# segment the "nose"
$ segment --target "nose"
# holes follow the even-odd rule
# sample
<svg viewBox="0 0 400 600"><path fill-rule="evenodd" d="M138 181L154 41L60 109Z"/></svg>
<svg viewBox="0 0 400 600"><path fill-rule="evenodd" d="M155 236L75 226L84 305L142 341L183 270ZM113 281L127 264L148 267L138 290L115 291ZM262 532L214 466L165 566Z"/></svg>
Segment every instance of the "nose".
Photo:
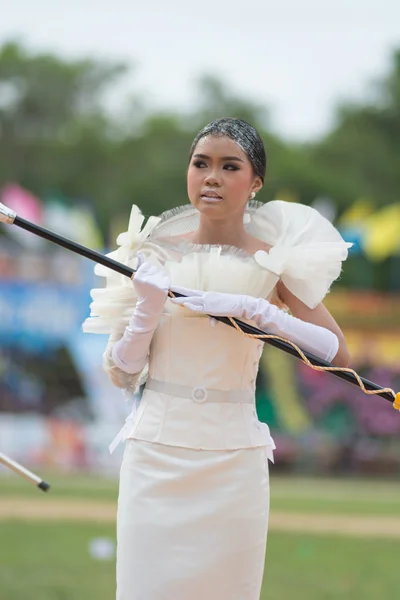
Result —
<svg viewBox="0 0 400 600"><path fill-rule="evenodd" d="M220 180L219 175L216 169L211 169L208 173L205 178L205 183L208 185L212 186L216 186L220 185Z"/></svg>

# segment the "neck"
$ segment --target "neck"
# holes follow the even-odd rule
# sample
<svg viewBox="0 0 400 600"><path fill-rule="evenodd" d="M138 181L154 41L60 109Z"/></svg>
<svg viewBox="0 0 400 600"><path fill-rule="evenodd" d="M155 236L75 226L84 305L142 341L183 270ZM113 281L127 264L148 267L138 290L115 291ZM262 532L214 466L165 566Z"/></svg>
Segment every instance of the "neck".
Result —
<svg viewBox="0 0 400 600"><path fill-rule="evenodd" d="M244 227L242 217L239 221L237 218L227 219L210 219L201 214L198 228L194 233L192 239L193 243L201 244L222 245L230 245L240 247L244 246L248 235Z"/></svg>

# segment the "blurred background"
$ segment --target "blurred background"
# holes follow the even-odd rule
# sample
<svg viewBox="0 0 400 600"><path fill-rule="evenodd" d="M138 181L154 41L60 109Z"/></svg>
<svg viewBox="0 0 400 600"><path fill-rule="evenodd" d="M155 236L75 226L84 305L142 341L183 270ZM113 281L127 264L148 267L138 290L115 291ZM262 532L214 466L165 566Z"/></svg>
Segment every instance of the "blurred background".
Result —
<svg viewBox="0 0 400 600"><path fill-rule="evenodd" d="M362 376L398 391L400 382L400 4L395 0L280 1L212 2L190 5L181 0L145 2L76 0L58 6L48 0L18 0L0 18L0 200L23 217L103 253L114 249L118 233L126 230L131 206L136 203L147 217L188 202L185 177L189 146L197 130L217 116L242 117L256 126L264 139L268 156L267 177L259 201L278 199L311 205L332 221L352 247L340 279L334 285L325 303L344 330L352 356L352 365ZM108 380L100 364L107 337L81 333L81 324L89 313L90 289L98 286L92 263L15 227L1 225L0 230L0 450L52 480L53 490L46 497L0 466L0 599L14 600L29 597L45 600L113 597L115 545L114 524L121 447L110 457L107 447L130 410L130 404ZM272 473L271 529L263 598L389 598L399 588L400 576L394 562L400 538L400 519L396 518L400 497L400 416L386 400L364 395L358 388L328 374L314 372L294 358L266 346L256 387L258 417L270 425L277 447Z"/></svg>

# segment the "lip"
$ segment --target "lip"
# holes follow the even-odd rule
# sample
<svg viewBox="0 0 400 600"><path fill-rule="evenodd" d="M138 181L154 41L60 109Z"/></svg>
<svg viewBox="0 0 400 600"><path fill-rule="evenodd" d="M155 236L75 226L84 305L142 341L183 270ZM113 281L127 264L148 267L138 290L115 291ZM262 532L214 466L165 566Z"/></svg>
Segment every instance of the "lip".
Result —
<svg viewBox="0 0 400 600"><path fill-rule="evenodd" d="M200 198L204 201L210 203L216 203L221 201L224 199L215 191L217 190L206 190L201 194Z"/></svg>
<svg viewBox="0 0 400 600"><path fill-rule="evenodd" d="M203 196L200 197L202 201L207 202L205 203L213 204L217 203L222 202L223 199L221 197L217 197L201 195Z"/></svg>

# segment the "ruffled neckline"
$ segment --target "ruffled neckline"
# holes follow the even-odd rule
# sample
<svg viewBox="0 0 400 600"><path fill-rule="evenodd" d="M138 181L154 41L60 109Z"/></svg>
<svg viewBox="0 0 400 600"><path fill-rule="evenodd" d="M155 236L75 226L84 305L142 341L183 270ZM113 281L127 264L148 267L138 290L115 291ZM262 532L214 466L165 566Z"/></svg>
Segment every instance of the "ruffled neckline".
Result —
<svg viewBox="0 0 400 600"><path fill-rule="evenodd" d="M313 208L281 201L272 201L266 204L251 200L246 208L244 225L248 233L271 248L267 250L259 250L253 254L234 246L196 244L182 237L196 229L199 218L197 210L190 204L166 211L158 217L150 217L143 228L144 217L137 205L132 207L128 230L117 237L118 249L107 255L116 260L132 267L139 251L143 251L159 262L171 261L175 269L184 269L188 266L193 279L199 274L215 283L217 288L227 278L243 283L244 294L252 291L254 283L273 285L280 279L287 289L311 309L315 308L328 292L332 283L340 276L342 263L347 257L350 244L346 243L333 225ZM95 333L123 332L135 307L136 293L129 279L101 265L96 265L95 274L106 278L106 287L92 290L91 316L85 321L84 330ZM245 268L239 269L230 259L237 256ZM265 275L258 276L261 268ZM173 256L174 252L182 256ZM257 272L252 266L258 266Z"/></svg>
<svg viewBox="0 0 400 600"><path fill-rule="evenodd" d="M199 215L198 210L190 203L182 205L168 209L159 215L160 222L157 227L159 227L167 221L169 221L175 217L181 217L185 214L183 213ZM254 200L249 200L245 210L245 214L248 212L253 212L266 205L260 201Z"/></svg>
<svg viewBox="0 0 400 600"><path fill-rule="evenodd" d="M172 250L175 242L180 252L191 253L205 253L238 257L266 270L282 281L288 290L312 309L323 300L331 285L340 275L342 263L347 257L350 244L346 243L333 225L314 208L300 204L276 200L264 204L257 201L250 201L244 211L244 228L247 233L264 245L253 254L236 246L200 245L182 238L199 228L199 212L193 205L189 204L166 211L160 215L158 224L153 228L149 236L150 243L159 244L163 237Z"/></svg>
<svg viewBox="0 0 400 600"><path fill-rule="evenodd" d="M254 254L236 246L220 244L197 244L184 239L173 241L175 242L161 239L154 239L149 241L155 242L158 246L162 246L163 248L178 251L182 253L193 253L191 252L206 253L215 252L222 255L228 255L240 258L254 259L255 253Z"/></svg>
<svg viewBox="0 0 400 600"><path fill-rule="evenodd" d="M182 236L197 229L199 220L199 214L196 208L191 204L186 204L165 211L159 215L159 222L150 234L148 240L169 249L188 252L203 252L208 253L212 251L216 251L223 255L229 255L245 259L255 259L256 252L252 253L237 246L225 244L203 244L191 242ZM247 203L244 215L244 224L245 230L249 233L247 225L251 224L254 213L265 204L258 201L252 200ZM174 224L179 222L179 226L185 228L182 235L165 235L165 233L174 229ZM255 236L261 242L265 242L260 238ZM176 236L176 240L172 239Z"/></svg>

